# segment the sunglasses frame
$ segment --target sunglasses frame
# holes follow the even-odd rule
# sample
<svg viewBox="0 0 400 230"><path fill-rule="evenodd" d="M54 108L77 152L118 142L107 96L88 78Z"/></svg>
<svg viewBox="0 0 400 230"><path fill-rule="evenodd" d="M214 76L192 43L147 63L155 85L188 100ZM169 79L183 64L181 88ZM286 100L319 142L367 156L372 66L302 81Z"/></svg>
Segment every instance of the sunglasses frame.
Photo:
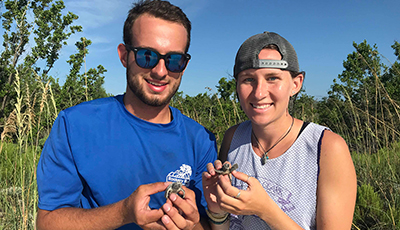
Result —
<svg viewBox="0 0 400 230"><path fill-rule="evenodd" d="M129 51L133 51L135 55L135 61L138 66L145 69L151 69L158 65L160 59L163 59L167 70L175 73L179 73L185 70L189 60L191 59L191 55L187 53L171 52L166 53L168 54L163 55L154 49L150 48L138 47L134 47L130 45L127 45L125 44L126 49ZM142 67L137 61L137 57L136 57L139 50L144 50L149 50L157 55L157 60L153 67ZM183 66L182 70L178 71L174 71L169 68L167 64L167 57L175 54L182 55L182 58L183 56L185 62Z"/></svg>

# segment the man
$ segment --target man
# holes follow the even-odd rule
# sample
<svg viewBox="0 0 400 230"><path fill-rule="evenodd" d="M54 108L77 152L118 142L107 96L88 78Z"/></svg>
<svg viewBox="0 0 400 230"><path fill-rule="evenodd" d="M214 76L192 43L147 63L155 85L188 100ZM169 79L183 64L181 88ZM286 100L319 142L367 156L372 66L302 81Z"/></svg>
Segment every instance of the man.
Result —
<svg viewBox="0 0 400 230"><path fill-rule="evenodd" d="M83 103L61 112L55 122L50 135L45 144L37 170L39 199L39 209L37 217L37 229L189 229L199 226L199 213L204 213L205 201L202 195L201 175L206 169L207 163L216 160L216 145L214 136L202 126L182 114L176 109L169 106L170 100L178 89L182 76L190 57L187 53L189 47L191 25L185 14L177 7L165 1L149 0L137 3L130 11L124 26L124 44L118 45L118 53L122 64L127 70L127 87L125 95L101 99ZM172 193L168 199L164 198L164 190L174 181L182 182L185 193L184 199Z"/></svg>

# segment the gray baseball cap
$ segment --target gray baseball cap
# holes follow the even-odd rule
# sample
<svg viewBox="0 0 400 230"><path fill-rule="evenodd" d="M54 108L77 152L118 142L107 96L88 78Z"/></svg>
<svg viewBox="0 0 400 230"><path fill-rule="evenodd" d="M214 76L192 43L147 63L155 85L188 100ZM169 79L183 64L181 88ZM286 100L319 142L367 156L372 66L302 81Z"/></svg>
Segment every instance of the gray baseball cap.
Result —
<svg viewBox="0 0 400 230"><path fill-rule="evenodd" d="M248 69L271 68L276 68L290 71L299 72L299 67L297 55L293 47L287 40L276 33L272 32L266 32L259 34L255 35L249 38L242 44L237 53L235 61L234 72L234 77L237 78L237 75L242 71ZM261 50L267 46L272 44L277 46L282 57L282 60L260 60L258 56Z"/></svg>

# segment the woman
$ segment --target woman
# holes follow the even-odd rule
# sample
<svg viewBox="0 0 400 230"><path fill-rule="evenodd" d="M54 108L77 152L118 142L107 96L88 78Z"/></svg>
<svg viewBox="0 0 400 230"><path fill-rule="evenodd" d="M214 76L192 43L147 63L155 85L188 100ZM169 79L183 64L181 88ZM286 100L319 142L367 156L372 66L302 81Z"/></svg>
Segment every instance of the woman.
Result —
<svg viewBox="0 0 400 230"><path fill-rule="evenodd" d="M354 166L347 145L343 139L328 128L312 123L307 123L292 117L288 112L289 100L301 90L305 72L300 72L296 52L288 41L276 33L265 32L251 37L244 42L237 53L234 70L238 97L241 105L249 120L230 128L226 131L217 161L208 165L208 171L203 173L203 187L208 206L207 212L213 229L351 229L356 196L356 176ZM233 177L216 173L215 169L220 169L225 161L229 164L238 164L238 169L231 173Z"/></svg>

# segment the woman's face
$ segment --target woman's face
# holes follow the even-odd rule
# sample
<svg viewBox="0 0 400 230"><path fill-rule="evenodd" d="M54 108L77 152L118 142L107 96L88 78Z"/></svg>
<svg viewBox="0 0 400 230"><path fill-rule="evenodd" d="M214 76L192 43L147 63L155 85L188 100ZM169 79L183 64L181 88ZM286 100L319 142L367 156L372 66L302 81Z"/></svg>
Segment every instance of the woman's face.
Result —
<svg viewBox="0 0 400 230"><path fill-rule="evenodd" d="M261 125L267 125L276 120L284 116L287 111L290 97L300 90L302 81L302 75L300 80L296 78L292 79L290 72L279 69L269 68L261 68L259 69L248 69L239 73L237 79L237 91L242 108L248 117L253 123ZM283 59L278 51L271 49L263 49L259 54L259 59L280 60Z"/></svg>

